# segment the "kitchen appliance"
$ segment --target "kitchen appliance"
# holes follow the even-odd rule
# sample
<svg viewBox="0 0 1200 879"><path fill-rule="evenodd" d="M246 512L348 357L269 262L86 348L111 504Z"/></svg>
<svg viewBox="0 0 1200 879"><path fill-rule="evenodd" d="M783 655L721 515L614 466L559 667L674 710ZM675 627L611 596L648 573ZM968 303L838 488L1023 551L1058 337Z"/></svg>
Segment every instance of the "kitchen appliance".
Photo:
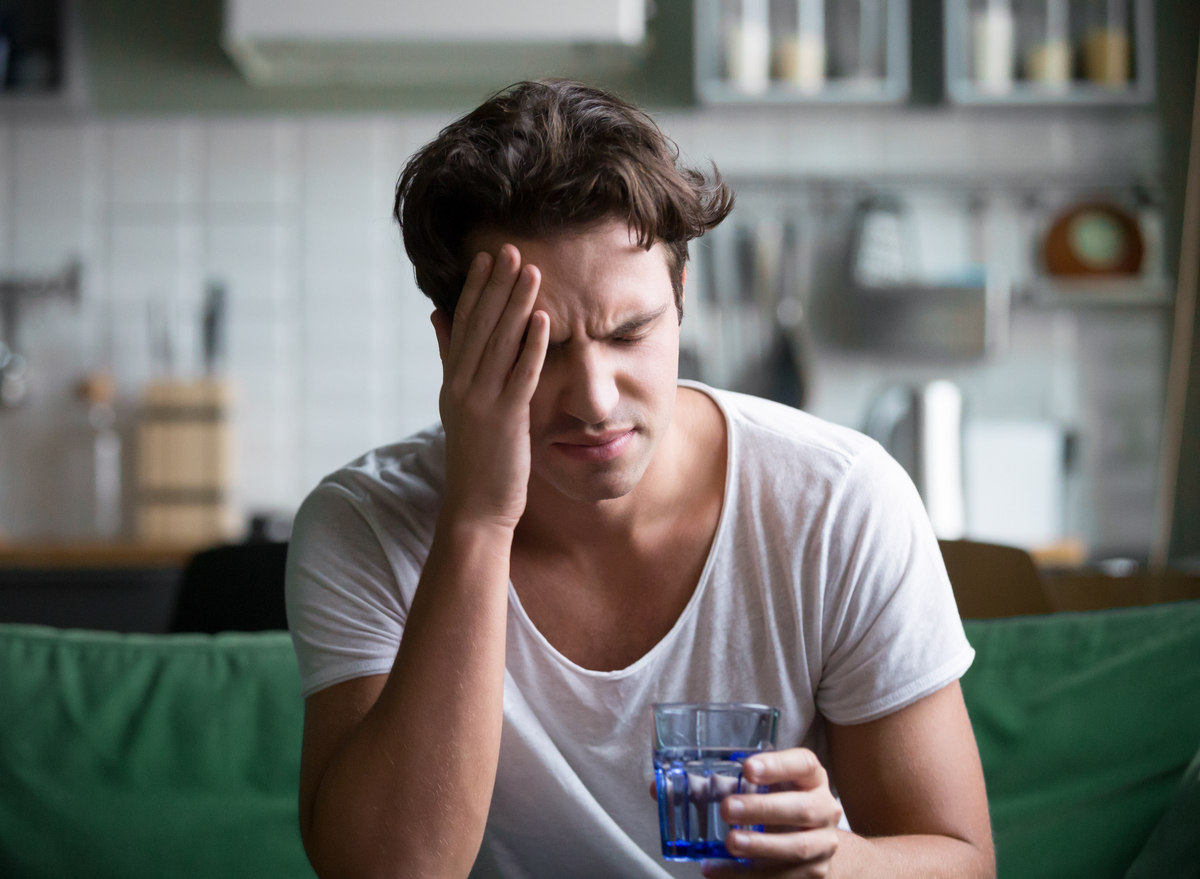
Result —
<svg viewBox="0 0 1200 879"><path fill-rule="evenodd" d="M877 397L868 414L865 432L882 444L910 475L922 498L935 533L941 539L956 540L964 536L964 494L962 476L962 393L953 382L938 379L923 386L895 386L887 388Z"/></svg>

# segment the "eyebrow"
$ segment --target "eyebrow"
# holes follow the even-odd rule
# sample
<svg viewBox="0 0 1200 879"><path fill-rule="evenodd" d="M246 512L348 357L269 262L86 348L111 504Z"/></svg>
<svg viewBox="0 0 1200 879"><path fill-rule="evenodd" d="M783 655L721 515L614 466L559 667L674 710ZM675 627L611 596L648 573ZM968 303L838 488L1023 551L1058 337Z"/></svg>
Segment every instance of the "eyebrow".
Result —
<svg viewBox="0 0 1200 879"><path fill-rule="evenodd" d="M608 333L604 338L608 339L638 331L660 318L668 309L669 305L664 305L654 310L635 314L627 319ZM558 342L550 341L547 347L552 350L564 348L570 341L569 337Z"/></svg>

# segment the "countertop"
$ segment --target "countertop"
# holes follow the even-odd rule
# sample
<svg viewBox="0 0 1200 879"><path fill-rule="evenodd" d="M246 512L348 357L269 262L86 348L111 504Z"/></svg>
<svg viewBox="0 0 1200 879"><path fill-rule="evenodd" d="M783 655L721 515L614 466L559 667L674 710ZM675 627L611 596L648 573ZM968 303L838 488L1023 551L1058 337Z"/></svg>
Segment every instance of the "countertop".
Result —
<svg viewBox="0 0 1200 879"><path fill-rule="evenodd" d="M93 543L58 542L26 543L12 543L0 542L0 569L122 569L181 568L197 552L197 547L131 542Z"/></svg>

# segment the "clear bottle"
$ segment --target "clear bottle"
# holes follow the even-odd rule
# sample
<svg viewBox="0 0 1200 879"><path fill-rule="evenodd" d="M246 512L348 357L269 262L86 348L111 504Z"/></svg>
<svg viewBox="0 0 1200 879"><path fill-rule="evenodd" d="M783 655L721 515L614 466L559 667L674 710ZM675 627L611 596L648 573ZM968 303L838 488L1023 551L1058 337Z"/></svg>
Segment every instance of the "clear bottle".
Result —
<svg viewBox="0 0 1200 879"><path fill-rule="evenodd" d="M1004 94L1012 90L1014 66L1015 21L1009 0L976 0L971 4L972 64L973 77L977 90L993 94Z"/></svg>
<svg viewBox="0 0 1200 879"><path fill-rule="evenodd" d="M768 89L770 76L770 53L769 0L742 0L725 4L723 19L724 54L726 77L735 87L748 94L762 94Z"/></svg>
<svg viewBox="0 0 1200 879"><path fill-rule="evenodd" d="M887 0L830 0L826 11L829 21L827 50L829 54L827 66L831 75L848 81L873 86L886 77L886 22Z"/></svg>
<svg viewBox="0 0 1200 879"><path fill-rule="evenodd" d="M817 93L825 86L826 72L825 0L785 0L772 5L772 32L776 34L773 61L773 75L804 93Z"/></svg>
<svg viewBox="0 0 1200 879"><path fill-rule="evenodd" d="M1018 7L1018 33L1024 61L1023 67L1025 79L1038 87L1054 90L1066 90L1071 82L1073 56L1070 38L1070 9L1068 0L1025 0Z"/></svg>
<svg viewBox="0 0 1200 879"><path fill-rule="evenodd" d="M1110 88L1124 88L1130 83L1131 61L1129 7L1127 0L1089 0L1085 8L1083 51L1083 67L1087 79Z"/></svg>

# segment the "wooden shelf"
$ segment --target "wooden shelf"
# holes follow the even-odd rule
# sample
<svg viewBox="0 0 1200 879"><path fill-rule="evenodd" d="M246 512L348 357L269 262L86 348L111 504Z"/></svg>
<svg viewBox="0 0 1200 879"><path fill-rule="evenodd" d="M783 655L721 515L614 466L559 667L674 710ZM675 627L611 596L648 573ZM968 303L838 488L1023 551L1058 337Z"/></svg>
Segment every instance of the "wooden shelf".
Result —
<svg viewBox="0 0 1200 879"><path fill-rule="evenodd" d="M1120 278L1088 278L1072 279L1043 277L1019 286L1014 292L1014 306L1051 309L1090 308L1130 308L1143 307L1164 308L1173 305L1173 285L1168 279Z"/></svg>

